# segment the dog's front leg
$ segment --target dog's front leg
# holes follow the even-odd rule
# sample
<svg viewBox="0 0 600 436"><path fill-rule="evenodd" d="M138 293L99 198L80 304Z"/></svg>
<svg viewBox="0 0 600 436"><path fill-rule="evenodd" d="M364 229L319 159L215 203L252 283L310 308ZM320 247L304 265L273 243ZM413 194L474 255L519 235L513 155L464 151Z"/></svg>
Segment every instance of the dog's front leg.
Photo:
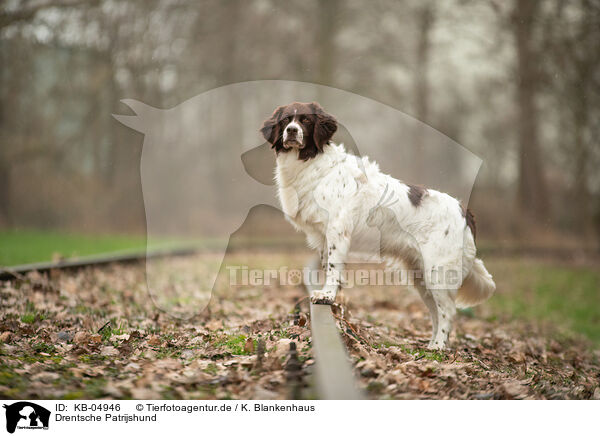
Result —
<svg viewBox="0 0 600 436"><path fill-rule="evenodd" d="M321 268L326 272L327 256L327 245L325 237L322 233L314 232L309 230L305 230L307 243L309 247L316 248L319 258Z"/></svg>
<svg viewBox="0 0 600 436"><path fill-rule="evenodd" d="M321 269L324 271L328 270L327 269L328 256L327 251L327 245L325 244L320 248L319 247L318 251L320 262Z"/></svg>
<svg viewBox="0 0 600 436"><path fill-rule="evenodd" d="M324 268L326 275L325 281L323 289L312 292L311 301L315 304L332 304L335 300L336 295L342 284L342 277L345 265L346 258L350 247L350 241L351 229L340 222L329 226L327 232L325 245L327 262Z"/></svg>

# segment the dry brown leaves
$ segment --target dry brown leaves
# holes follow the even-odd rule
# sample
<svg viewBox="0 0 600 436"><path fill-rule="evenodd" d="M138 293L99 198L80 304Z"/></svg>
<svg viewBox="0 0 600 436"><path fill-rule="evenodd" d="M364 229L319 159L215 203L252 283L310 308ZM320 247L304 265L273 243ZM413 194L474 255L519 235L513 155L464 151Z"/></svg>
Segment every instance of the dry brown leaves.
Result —
<svg viewBox="0 0 600 436"><path fill-rule="evenodd" d="M166 399L225 398L270 399L288 398L311 381L313 358L311 350L310 319L305 300L299 313L293 314L296 303L305 296L302 287L263 286L230 289L220 276L209 310L190 320L177 320L156 309L146 292L143 265L115 265L69 273L53 273L48 281L34 272L25 278L0 284L0 396L4 398L161 398ZM550 339L544 336L533 326L515 322L507 325L461 314L451 341L451 349L444 353L431 353L423 348L429 337L429 320L424 307L412 292L377 288L357 288L345 291L335 313L355 368L357 378L371 398L472 399L556 399L561 398L600 399L600 354L583 341ZM257 259L265 265L303 265L304 257L288 258L275 254L251 254L239 259L240 265ZM302 370L299 375L286 371L291 341L296 342ZM300 394L310 398L314 394L304 388Z"/></svg>

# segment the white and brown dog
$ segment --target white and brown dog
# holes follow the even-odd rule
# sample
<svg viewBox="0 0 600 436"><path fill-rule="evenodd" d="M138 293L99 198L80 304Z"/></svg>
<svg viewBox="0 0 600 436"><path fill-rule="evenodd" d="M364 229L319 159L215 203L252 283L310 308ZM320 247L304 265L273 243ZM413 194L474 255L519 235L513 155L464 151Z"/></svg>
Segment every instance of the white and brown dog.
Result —
<svg viewBox="0 0 600 436"><path fill-rule="evenodd" d="M423 280L414 284L431 314L433 330L429 348L441 349L446 346L457 307L468 307L482 302L495 292L495 284L481 260L476 258L474 216L451 196L437 191L406 184L380 172L377 163L347 153L342 145L335 145L330 141L338 126L334 117L326 113L318 103L294 103L278 107L262 126L261 132L277 153L275 178L282 208L287 218L296 229L304 232L311 247L319 250L326 274L324 288L314 292L311 298L314 303L332 304L342 283L343 269L350 249L375 226L379 231L380 255L391 264L401 263L410 269L419 271Z"/></svg>

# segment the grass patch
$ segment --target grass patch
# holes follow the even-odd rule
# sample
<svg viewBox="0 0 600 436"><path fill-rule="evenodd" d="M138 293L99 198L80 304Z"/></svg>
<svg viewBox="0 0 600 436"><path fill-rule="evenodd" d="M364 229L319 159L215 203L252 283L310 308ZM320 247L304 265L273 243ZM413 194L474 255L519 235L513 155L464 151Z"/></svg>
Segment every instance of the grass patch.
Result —
<svg viewBox="0 0 600 436"><path fill-rule="evenodd" d="M486 262L497 282L498 292L487 302L492 310L492 317L500 315L530 320L547 322L566 330L583 335L595 342L600 344L600 271L589 267L573 267L566 265L553 265L521 259L522 260L499 260Z"/></svg>
<svg viewBox="0 0 600 436"><path fill-rule="evenodd" d="M372 348L376 349L387 348L394 346L400 347L405 353L415 356L415 358L420 359L434 360L440 362L444 361L448 358L445 353L441 351L430 350L420 349L414 349L410 348L405 345L399 344L387 340L382 342L373 344Z"/></svg>
<svg viewBox="0 0 600 436"><path fill-rule="evenodd" d="M118 323L114 317L107 326L105 326L101 331L102 341L105 342L111 341L110 340L113 335L121 335L126 333L127 329L125 323Z"/></svg>
<svg viewBox="0 0 600 436"><path fill-rule="evenodd" d="M56 353L56 349L53 345L44 343L45 342L35 342L31 344L32 349L37 353L41 353L42 352L50 354L54 354Z"/></svg>
<svg viewBox="0 0 600 436"><path fill-rule="evenodd" d="M447 356L444 352L440 351L430 350L416 350L418 351L414 354L419 358L441 362L446 360Z"/></svg>
<svg viewBox="0 0 600 436"><path fill-rule="evenodd" d="M389 340L385 340L385 341L378 343L374 343L372 346L372 348L377 349L384 348L388 348L393 346L397 346L399 345Z"/></svg>
<svg viewBox="0 0 600 436"><path fill-rule="evenodd" d="M21 317L21 322L28 324L32 324L38 321L44 320L46 316L43 312L37 310L35 306L31 301L26 301L25 312Z"/></svg>
<svg viewBox="0 0 600 436"><path fill-rule="evenodd" d="M165 250L179 248L209 248L219 247L223 244L223 240L219 238L209 238L191 239L187 237L175 237L153 238L147 242L146 235L85 234L47 230L25 229L17 230L0 230L0 266L11 266L32 263L53 261L57 256L66 259L120 252L125 253L129 252L134 253L147 250Z"/></svg>
<svg viewBox="0 0 600 436"><path fill-rule="evenodd" d="M213 345L216 347L225 347L231 354L236 355L248 355L253 354L245 350L245 345L247 338L245 335L238 335L227 336L218 341ZM254 348L256 348L256 340L254 340Z"/></svg>
<svg viewBox="0 0 600 436"><path fill-rule="evenodd" d="M26 313L21 317L21 321L27 324L32 324L34 323L36 319L36 315L32 313Z"/></svg>
<svg viewBox="0 0 600 436"><path fill-rule="evenodd" d="M448 357L445 352L436 350L414 349L409 348L406 346L400 345L401 349L405 352L414 356L418 359L423 359L436 361L441 362L447 360Z"/></svg>
<svg viewBox="0 0 600 436"><path fill-rule="evenodd" d="M146 249L146 236L116 235L91 235L35 230L13 230L11 231L0 231L0 265L9 266L29 263L50 261L57 255L66 258L79 257L128 250L137 251Z"/></svg>
<svg viewBox="0 0 600 436"><path fill-rule="evenodd" d="M79 356L79 360L83 363L86 363L91 364L101 362L107 360L107 357L99 354L84 354Z"/></svg>
<svg viewBox="0 0 600 436"><path fill-rule="evenodd" d="M0 364L0 386L10 389L4 393L4 398L16 397L27 388L28 380L21 375L16 373L13 368L7 365Z"/></svg>

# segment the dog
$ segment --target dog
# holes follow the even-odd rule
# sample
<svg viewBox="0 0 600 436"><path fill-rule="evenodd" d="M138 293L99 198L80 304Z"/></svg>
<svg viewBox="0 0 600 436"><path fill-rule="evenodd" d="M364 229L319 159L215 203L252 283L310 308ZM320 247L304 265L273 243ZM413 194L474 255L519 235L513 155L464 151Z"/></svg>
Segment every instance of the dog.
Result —
<svg viewBox="0 0 600 436"><path fill-rule="evenodd" d="M311 301L316 304L332 304L342 284L342 276L351 245L353 250L376 227L379 231L380 256L391 265L402 265L419 272L422 279L414 284L430 313L432 321L432 336L428 348L440 350L446 347L457 307L469 307L483 302L495 292L496 284L480 259L476 258L475 236L476 230L474 215L457 200L449 195L438 191L404 183L380 171L378 165L365 157L360 158L346 152L343 144L336 145L331 140L338 127L336 119L315 102L309 103L294 102L277 108L264 122L260 130L276 153L275 181L281 206L286 218L297 230L305 233L308 245L319 252L326 279L323 288L312 293Z"/></svg>

